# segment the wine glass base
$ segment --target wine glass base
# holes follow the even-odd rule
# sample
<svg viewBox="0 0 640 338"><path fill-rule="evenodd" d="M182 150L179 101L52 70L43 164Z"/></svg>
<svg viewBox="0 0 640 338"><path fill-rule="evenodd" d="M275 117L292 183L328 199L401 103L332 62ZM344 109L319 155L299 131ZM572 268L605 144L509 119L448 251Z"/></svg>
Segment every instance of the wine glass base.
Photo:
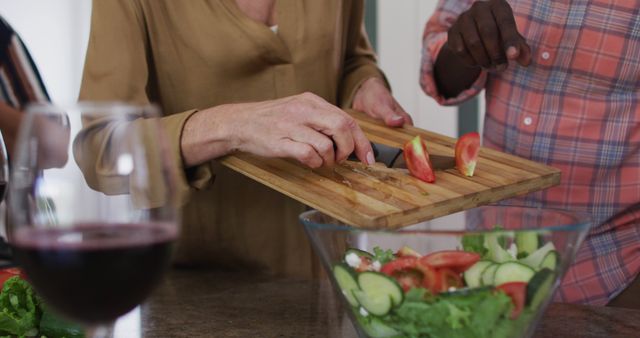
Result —
<svg viewBox="0 0 640 338"><path fill-rule="evenodd" d="M113 323L93 326L86 328L85 332L87 338L114 338L114 332L115 322Z"/></svg>

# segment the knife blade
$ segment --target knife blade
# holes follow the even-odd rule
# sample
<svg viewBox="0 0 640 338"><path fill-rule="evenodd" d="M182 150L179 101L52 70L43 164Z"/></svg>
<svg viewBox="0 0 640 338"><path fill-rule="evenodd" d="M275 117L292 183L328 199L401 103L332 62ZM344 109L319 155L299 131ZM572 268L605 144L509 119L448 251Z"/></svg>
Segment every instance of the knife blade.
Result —
<svg viewBox="0 0 640 338"><path fill-rule="evenodd" d="M402 149L390 146L384 144L371 142L371 144L376 162L382 163L389 168L407 168L406 164L402 155L403 151ZM454 157L443 155L430 154L429 156L434 170L445 170L455 168L455 161ZM348 160L356 161L358 160L354 152L349 156Z"/></svg>
<svg viewBox="0 0 640 338"><path fill-rule="evenodd" d="M377 151L376 161L384 163L387 167L402 168L406 168L406 164L402 155L403 151L402 149L378 143L372 143L372 147ZM429 156L434 170L445 170L455 168L455 157L443 155L431 154Z"/></svg>

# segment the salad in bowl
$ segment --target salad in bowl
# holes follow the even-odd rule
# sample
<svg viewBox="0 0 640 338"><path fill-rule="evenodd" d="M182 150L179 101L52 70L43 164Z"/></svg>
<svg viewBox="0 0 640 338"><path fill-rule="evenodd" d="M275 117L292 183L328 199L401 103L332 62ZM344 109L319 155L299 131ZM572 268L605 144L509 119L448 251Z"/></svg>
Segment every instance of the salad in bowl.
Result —
<svg viewBox="0 0 640 338"><path fill-rule="evenodd" d="M360 337L526 337L533 334L537 322L550 301L559 282L590 226L588 217L561 211L517 207L487 206L398 230L364 229L347 226L314 210L301 215L301 219L317 253L324 263L336 292L342 299Z"/></svg>

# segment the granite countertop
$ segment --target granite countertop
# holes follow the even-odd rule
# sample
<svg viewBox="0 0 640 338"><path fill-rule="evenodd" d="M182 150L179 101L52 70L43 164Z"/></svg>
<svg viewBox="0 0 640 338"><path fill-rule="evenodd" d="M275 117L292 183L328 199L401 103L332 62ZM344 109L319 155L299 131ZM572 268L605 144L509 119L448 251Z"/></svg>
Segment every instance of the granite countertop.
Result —
<svg viewBox="0 0 640 338"><path fill-rule="evenodd" d="M172 270L152 296L141 308L142 332L144 337L287 337L357 338L356 332L330 288L328 281L318 281L314 282L288 279L277 279L245 272L229 272L202 270ZM640 333L640 311L627 309L583 306L563 304L552 304L546 313L534 337L635 337Z"/></svg>

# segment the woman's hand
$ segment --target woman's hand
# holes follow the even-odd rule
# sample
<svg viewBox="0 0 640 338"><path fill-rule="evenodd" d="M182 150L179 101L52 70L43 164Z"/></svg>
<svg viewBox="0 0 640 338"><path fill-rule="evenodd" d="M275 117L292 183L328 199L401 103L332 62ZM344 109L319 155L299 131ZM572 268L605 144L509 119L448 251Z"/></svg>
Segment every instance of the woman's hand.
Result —
<svg viewBox="0 0 640 338"><path fill-rule="evenodd" d="M356 93L353 102L352 108L364 112L368 115L377 119L383 120L388 126L395 127L402 127L405 123L412 125L413 122L409 114L407 114L397 101L393 97L381 79L377 78L368 78L361 86Z"/></svg>
<svg viewBox="0 0 640 338"><path fill-rule="evenodd" d="M181 143L184 163L188 166L196 165L235 151L240 151L267 157L292 158L311 168L330 166L343 161L353 152L363 163L374 164L373 152L370 143L354 119L343 111L314 94L305 93L299 95L265 102L223 105L198 112L188 119L184 128Z"/></svg>

